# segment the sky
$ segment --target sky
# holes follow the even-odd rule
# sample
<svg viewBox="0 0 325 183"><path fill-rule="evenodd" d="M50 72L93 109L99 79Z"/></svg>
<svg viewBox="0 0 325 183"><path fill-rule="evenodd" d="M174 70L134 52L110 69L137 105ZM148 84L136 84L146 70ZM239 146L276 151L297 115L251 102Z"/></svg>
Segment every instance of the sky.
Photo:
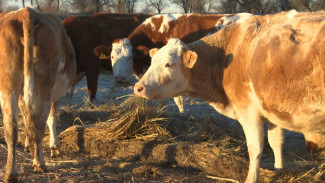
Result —
<svg viewBox="0 0 325 183"><path fill-rule="evenodd" d="M178 6L173 4L173 5L168 6L164 9L163 9L161 13L183 13L183 10ZM6 5L8 6L15 5L19 7L20 8L22 8L22 0L7 0L7 1ZM137 5L136 12L142 11L140 10L143 10L144 6L145 6L143 2L141 2ZM25 0L25 6L30 6L30 0Z"/></svg>

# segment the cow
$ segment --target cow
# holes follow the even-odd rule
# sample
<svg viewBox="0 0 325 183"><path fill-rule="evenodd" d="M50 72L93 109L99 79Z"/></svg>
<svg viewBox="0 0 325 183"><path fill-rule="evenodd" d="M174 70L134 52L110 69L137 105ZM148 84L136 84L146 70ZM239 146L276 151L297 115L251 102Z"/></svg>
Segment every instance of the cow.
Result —
<svg viewBox="0 0 325 183"><path fill-rule="evenodd" d="M290 11L272 15L254 16L244 21L239 21L224 28L212 35L191 43L187 44L178 39L170 39L167 45L159 49L152 49L149 53L152 57L152 63L148 70L139 82L134 85L134 93L141 97L149 99L165 99L177 96L187 96L199 98L205 101L215 108L218 112L238 121L242 125L247 142L250 163L246 182L258 182L259 176L259 166L263 148L264 133L263 122L268 121L268 141L274 153L275 159L274 168L279 169L283 168L283 158L282 147L284 139L283 134L283 128L303 133L307 141L319 147L323 145L319 138L313 139L313 136L322 137L325 129L325 57L324 53L325 41L325 12L301 13Z"/></svg>
<svg viewBox="0 0 325 183"><path fill-rule="evenodd" d="M197 40L207 35L218 31L224 23L228 24L232 21L236 21L240 19L248 18L252 15L248 13L241 13L240 15L226 14L174 14L158 15L148 18L140 25L126 38L114 41L111 56L114 77L119 78L126 78L133 73L137 78L141 78L142 76L150 65L149 49L165 45L170 38L178 38L187 43ZM174 99L181 113L184 112L182 98L174 98ZM133 70L129 69L127 70L123 68L131 68L133 63Z"/></svg>
<svg viewBox="0 0 325 183"><path fill-rule="evenodd" d="M183 42L188 43L192 42L217 31L226 25L227 25L240 19L246 19L253 15L248 13L230 14L198 14L194 13L192 14L174 14L156 15L148 18L131 33L127 38L121 39L116 39L113 43L112 47L113 47L111 55L112 65L114 72L114 76L120 78L126 78L132 74L120 71L125 71L120 67L129 67L132 62L129 62L130 57L133 60L133 70L131 70L136 77L141 78L150 65L150 58L148 53L151 48L159 48L166 44L170 38L180 38ZM126 55L130 53L133 55Z"/></svg>
<svg viewBox="0 0 325 183"><path fill-rule="evenodd" d="M8 12L0 14L0 43L1 47L0 56L0 98L3 115L5 137L8 151L5 177L3 182L18 182L15 146L16 146L18 135L17 115L20 109L24 121L26 125L26 131L29 145L29 149L33 158L32 166L35 172L45 172L47 171L44 159L42 143L46 123L55 130L55 123L58 101L63 94L73 85L76 75L76 64L74 51L71 42L66 33L60 20L54 15L40 13L30 8L25 8L18 11ZM51 136L51 143L53 143L53 137Z"/></svg>
<svg viewBox="0 0 325 183"><path fill-rule="evenodd" d="M110 53L112 42L117 38L125 37L130 34L133 30L135 28L145 20L150 15L140 14L124 14L102 13L96 13L89 16L80 16L80 17L72 15L64 19L62 23L66 31L72 42L76 54L77 66L77 77L76 82L80 81L86 75L89 96L91 101L95 101L96 97L98 78L99 74L103 74L112 75L112 71L110 55L101 54L97 55L102 45L108 45L109 53ZM71 100L73 89L70 93L68 100Z"/></svg>

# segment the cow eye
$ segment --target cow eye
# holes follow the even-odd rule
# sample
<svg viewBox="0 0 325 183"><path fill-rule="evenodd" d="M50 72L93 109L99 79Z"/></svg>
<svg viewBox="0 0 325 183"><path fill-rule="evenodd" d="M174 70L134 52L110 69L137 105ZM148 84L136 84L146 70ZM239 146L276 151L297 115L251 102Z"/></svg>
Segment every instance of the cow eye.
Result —
<svg viewBox="0 0 325 183"><path fill-rule="evenodd" d="M170 62L166 64L165 67L167 68L171 68L175 65L174 64Z"/></svg>

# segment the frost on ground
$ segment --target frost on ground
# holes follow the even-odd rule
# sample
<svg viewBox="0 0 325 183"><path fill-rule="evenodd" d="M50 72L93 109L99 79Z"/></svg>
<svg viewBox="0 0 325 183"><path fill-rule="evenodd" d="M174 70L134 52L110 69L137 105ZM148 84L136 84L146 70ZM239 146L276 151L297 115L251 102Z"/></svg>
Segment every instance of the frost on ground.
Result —
<svg viewBox="0 0 325 183"><path fill-rule="evenodd" d="M115 79L111 76L100 75L97 98L93 105L88 102L87 86L85 78L77 83L72 100L72 106L67 106L65 97L61 98L58 130L61 142L62 156L55 158L50 158L50 152L48 148L48 131L46 131L44 139L44 149L49 172L44 174L33 173L31 165L32 161L30 155L23 151L24 134L24 126L20 117L19 124L19 137L17 151L17 160L20 182L229 182L244 181L248 167L248 158L245 138L238 122L218 114L214 109L201 100L190 98L185 98L184 103L185 114L180 115L177 108L172 99L165 101L147 101L133 97L133 84L137 81L134 79L128 84L111 89ZM300 134L292 132L286 132L286 139L284 147L285 161L285 170L277 173L272 169L274 157L265 137L264 150L261 165L261 182L321 182L325 181L324 168L324 151L313 153L308 152L305 147L304 137ZM3 123L1 119L0 124L0 183L3 179L6 160L6 147L3 130Z"/></svg>

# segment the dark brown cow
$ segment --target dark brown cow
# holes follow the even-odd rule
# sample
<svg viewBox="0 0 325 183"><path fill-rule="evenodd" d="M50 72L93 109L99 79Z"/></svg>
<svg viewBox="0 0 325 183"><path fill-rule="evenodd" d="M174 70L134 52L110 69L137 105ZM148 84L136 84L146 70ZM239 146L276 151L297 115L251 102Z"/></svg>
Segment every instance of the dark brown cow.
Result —
<svg viewBox="0 0 325 183"><path fill-rule="evenodd" d="M250 164L246 181L248 183L258 182L259 176L259 166L262 156L264 136L264 121L268 119L268 141L274 153L275 161L274 166L277 170L283 168L283 156L282 147L284 139L283 134L283 128L303 133L306 137L307 145L313 144L315 146L324 147L325 116L325 56L324 52L325 40L325 12L301 13L290 11L273 15L259 16L254 16L247 20L235 23L206 38L187 44L177 39L170 39L168 44L159 50L151 50L152 64L141 80L135 85L134 92L139 96L150 99L164 99L181 95L199 98L206 101L220 113L239 121L243 128L246 137Z"/></svg>
<svg viewBox="0 0 325 183"><path fill-rule="evenodd" d="M17 169L15 147L17 142L18 132L17 115L20 109L26 125L26 132L29 144L30 151L33 158L33 166L35 172L45 172L46 170L43 153L42 143L46 122L48 122L49 127L55 130L55 124L57 103L60 98L74 84L76 73L76 64L74 51L71 42L66 33L59 19L53 15L40 13L30 8L25 8L18 11L4 13L0 14L0 43L1 47L0 54L0 97L4 123L6 141L8 148L8 152L5 177L4 182L17 182ZM51 141L56 140L51 137Z"/></svg>
<svg viewBox="0 0 325 183"><path fill-rule="evenodd" d="M98 58L96 54L97 52L94 53L94 48L101 44L111 45L114 39L124 37L130 34L133 30L135 28L145 20L150 15L138 14L122 14L100 13L96 13L95 15L79 17L75 16L70 16L64 19L63 25L72 42L76 55L77 64L78 82L85 74L86 76L89 96L92 100L96 98L98 75L102 73L112 74L112 69L109 56Z"/></svg>

